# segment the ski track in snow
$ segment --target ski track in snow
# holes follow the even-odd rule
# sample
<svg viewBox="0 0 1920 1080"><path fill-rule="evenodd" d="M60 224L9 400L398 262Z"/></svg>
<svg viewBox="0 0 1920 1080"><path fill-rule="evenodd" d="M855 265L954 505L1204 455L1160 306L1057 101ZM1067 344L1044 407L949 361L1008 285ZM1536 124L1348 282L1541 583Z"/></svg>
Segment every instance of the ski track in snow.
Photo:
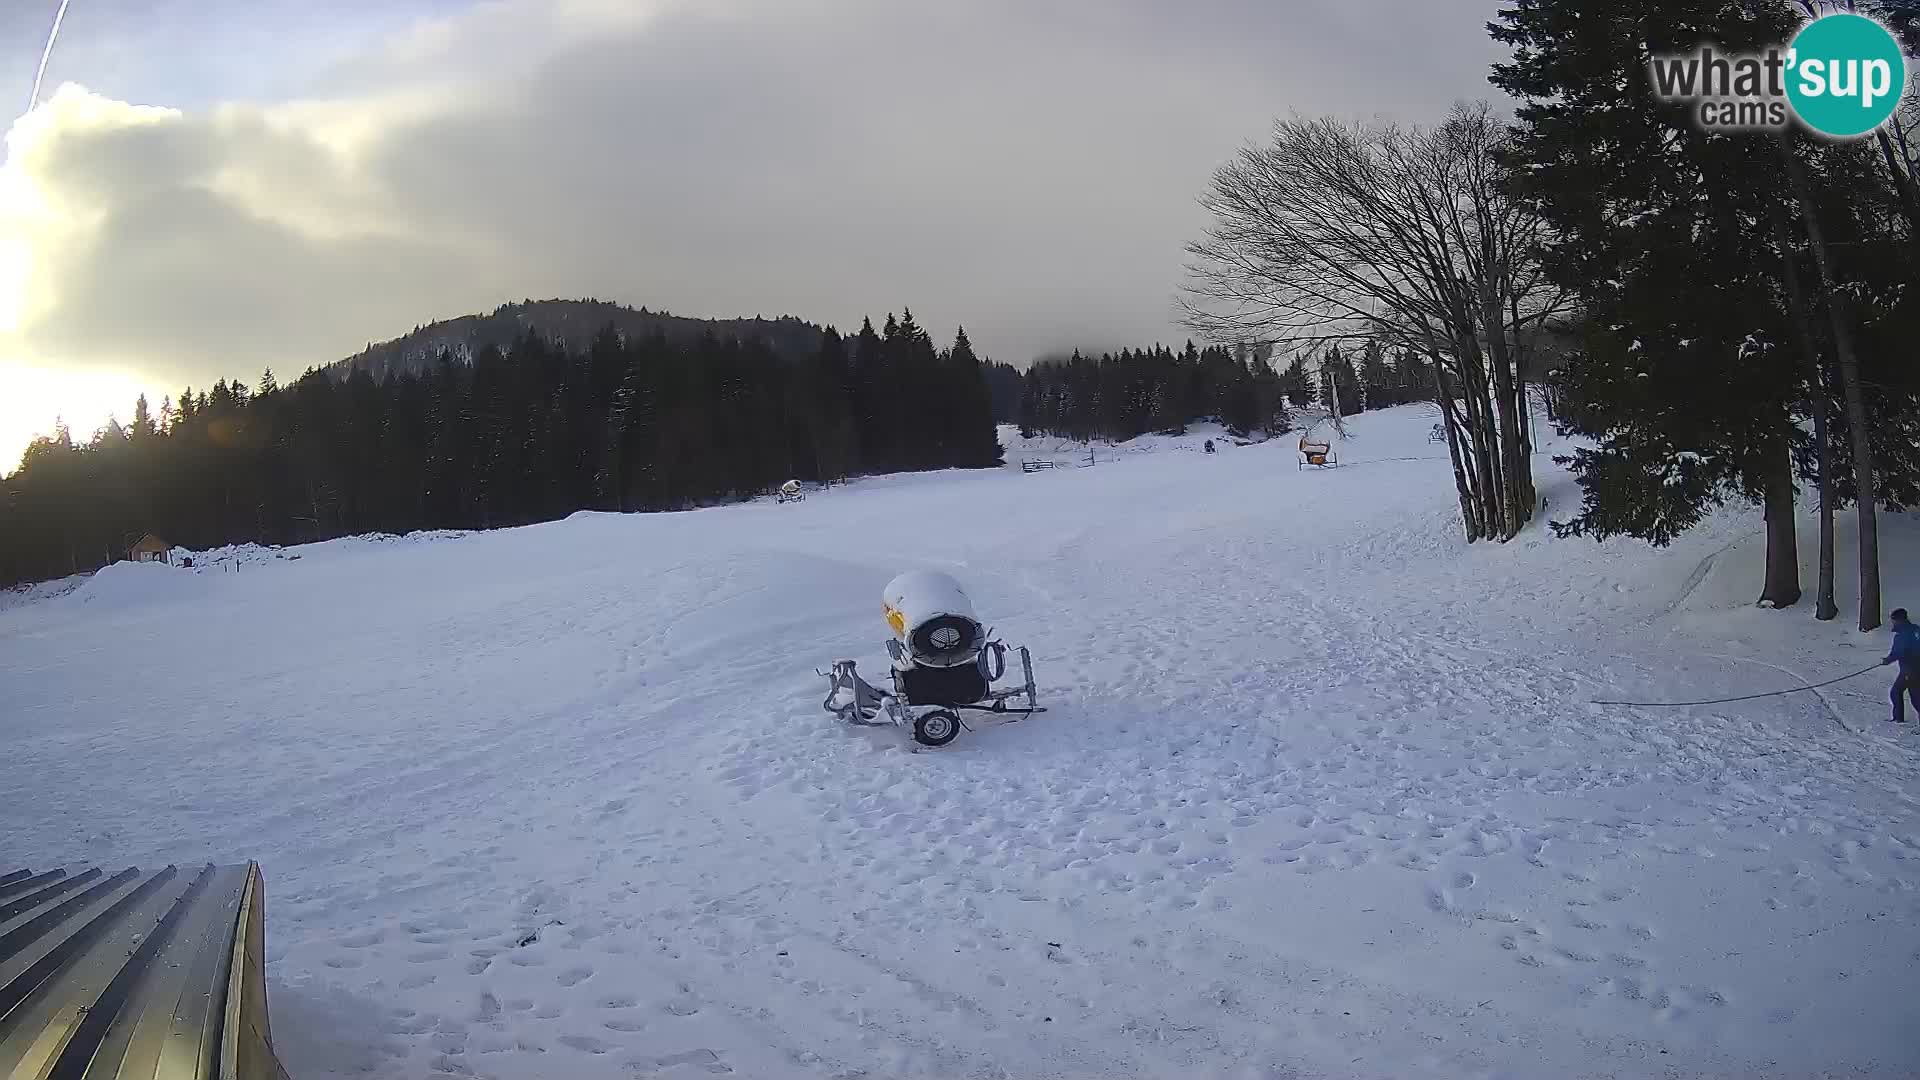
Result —
<svg viewBox="0 0 1920 1080"><path fill-rule="evenodd" d="M1735 606L1747 519L1730 513L1665 551L1527 535L1503 548L1459 543L1448 470L1418 408L1360 417L1340 471L1297 473L1288 440L1200 457L1175 439L1089 470L988 472L878 478L783 507L760 504L670 515L609 516L397 546L338 543L230 575L118 566L53 598L0 610L1 765L0 862L19 865L258 859L265 867L273 1033L294 1076L823 1077L1913 1075L1920 852L1913 743L1882 722L1876 687L1834 696L1846 728L1812 695L1662 712L1585 704L1596 695L1700 696L1792 686L1787 674L1863 667L1883 643ZM915 565L957 573L1002 638L1032 647L1046 715L966 732L948 749L920 752L900 730L842 728L819 710L817 668L842 655L882 671L879 586ZM1569 481L1541 457L1541 488L1554 506L1573 503ZM1912 536L1910 519L1890 515L1889 566Z"/></svg>

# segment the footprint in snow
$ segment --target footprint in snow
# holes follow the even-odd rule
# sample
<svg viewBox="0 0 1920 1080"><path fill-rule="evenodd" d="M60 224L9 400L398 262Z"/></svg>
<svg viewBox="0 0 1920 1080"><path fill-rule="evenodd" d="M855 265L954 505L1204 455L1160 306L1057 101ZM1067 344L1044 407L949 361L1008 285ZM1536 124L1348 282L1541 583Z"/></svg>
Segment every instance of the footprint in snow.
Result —
<svg viewBox="0 0 1920 1080"><path fill-rule="evenodd" d="M644 1075L650 1075L683 1066L716 1075L733 1073L732 1068L726 1065L717 1052L703 1047L691 1051L659 1057L646 1057L629 1059L626 1065Z"/></svg>
<svg viewBox="0 0 1920 1080"><path fill-rule="evenodd" d="M386 1033L394 1035L422 1035L427 1033L432 1025L427 1020L417 1017L408 1017L396 1015L385 1027Z"/></svg>
<svg viewBox="0 0 1920 1080"><path fill-rule="evenodd" d="M494 1054L507 1052L515 1048L515 1043L512 1038L504 1034L483 1032L476 1035L472 1041L472 1045L475 1051L480 1054Z"/></svg>
<svg viewBox="0 0 1920 1080"><path fill-rule="evenodd" d="M1718 1007L1726 1006L1727 1002L1726 996L1716 989L1708 988L1688 988L1688 992L1702 1003Z"/></svg>

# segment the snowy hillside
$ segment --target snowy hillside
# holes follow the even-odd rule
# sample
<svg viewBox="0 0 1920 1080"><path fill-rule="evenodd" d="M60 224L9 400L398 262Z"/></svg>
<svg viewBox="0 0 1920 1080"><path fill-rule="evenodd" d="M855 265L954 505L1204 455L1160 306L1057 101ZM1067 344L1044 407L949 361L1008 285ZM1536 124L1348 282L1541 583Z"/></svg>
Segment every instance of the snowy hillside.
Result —
<svg viewBox="0 0 1920 1080"><path fill-rule="evenodd" d="M60 596L0 609L0 864L34 866L259 859L266 875L273 1035L295 1077L1003 1077L1908 1076L1919 1072L1920 736L1888 724L1881 673L1821 692L1722 706L1659 710L1589 704L1593 698L1699 699L1791 687L1873 664L1885 638L1756 608L1759 515L1730 512L1666 550L1527 535L1504 547L1460 543L1449 468L1418 407L1360 417L1336 471L1296 471L1292 439L1189 453L1199 434L1041 474L1017 466L1046 447L1010 447L1008 469L875 478L778 506L771 501L678 514L603 516L425 542L323 544L219 574L119 565ZM845 729L821 712L819 669L843 655L882 670L881 586L914 567L956 574L999 636L1032 648L1046 714L921 753L902 731ZM1883 523L1890 606L1920 604L1920 521L1892 515ZM1555 517L1577 503L1577 489L1542 456L1539 483Z"/></svg>

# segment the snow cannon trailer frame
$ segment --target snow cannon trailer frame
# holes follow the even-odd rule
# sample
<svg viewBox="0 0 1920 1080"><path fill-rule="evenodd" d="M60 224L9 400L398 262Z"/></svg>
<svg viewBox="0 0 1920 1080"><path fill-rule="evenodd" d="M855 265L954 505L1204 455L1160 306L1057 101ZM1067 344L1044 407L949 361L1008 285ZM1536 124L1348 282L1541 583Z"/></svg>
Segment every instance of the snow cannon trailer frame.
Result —
<svg viewBox="0 0 1920 1080"><path fill-rule="evenodd" d="M1006 675L1008 648L975 618L971 601L957 581L942 572L920 571L898 575L883 591L883 611L894 636L886 642L892 662L892 690L884 690L863 680L851 658L834 661L830 672L819 672L830 681L823 708L846 722L870 726L910 726L917 742L932 747L948 745L966 725L959 715L964 710L1023 717L1046 710L1038 706L1030 653L1025 647L1017 648L1024 678L1021 685L996 691L991 685ZM1008 704L1024 697L1025 707Z"/></svg>
<svg viewBox="0 0 1920 1080"><path fill-rule="evenodd" d="M837 660L825 674L830 686L822 707L845 722L861 726L909 726L916 741L931 748L950 744L966 726L959 713L964 710L1022 718L1047 711L1038 705L1029 649L1017 647L1025 682L1019 686L998 690L987 688L1004 673L1006 646L993 640L983 650L978 664L964 668L915 668L904 671L894 667L892 691L875 687L859 675L854 659ZM1010 706L1008 702L1024 698L1026 706ZM898 643L889 641L890 650L899 648Z"/></svg>

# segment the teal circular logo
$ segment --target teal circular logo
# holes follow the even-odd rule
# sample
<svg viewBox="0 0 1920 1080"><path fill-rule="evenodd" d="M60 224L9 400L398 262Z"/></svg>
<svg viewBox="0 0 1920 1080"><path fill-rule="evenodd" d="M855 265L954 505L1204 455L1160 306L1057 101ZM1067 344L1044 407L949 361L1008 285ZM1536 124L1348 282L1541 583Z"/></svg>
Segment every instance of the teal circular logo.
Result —
<svg viewBox="0 0 1920 1080"><path fill-rule="evenodd" d="M1802 29L1791 44L1787 92L1792 107L1803 122L1818 133L1837 138L1852 138L1869 134L1888 121L1904 96L1908 69L1898 39L1879 22L1859 14L1837 13L1814 20Z"/></svg>

